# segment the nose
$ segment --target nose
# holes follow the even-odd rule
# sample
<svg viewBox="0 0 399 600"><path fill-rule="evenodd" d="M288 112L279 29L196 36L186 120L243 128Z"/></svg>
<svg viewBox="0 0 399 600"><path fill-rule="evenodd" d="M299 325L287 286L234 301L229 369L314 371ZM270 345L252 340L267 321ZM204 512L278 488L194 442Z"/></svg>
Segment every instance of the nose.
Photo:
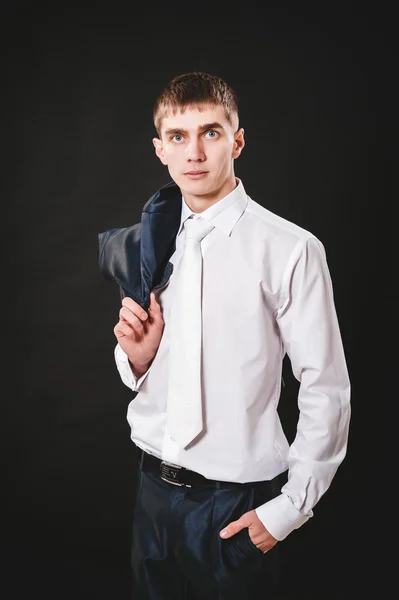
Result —
<svg viewBox="0 0 399 600"><path fill-rule="evenodd" d="M186 157L188 161L193 161L197 162L201 161L201 162L205 160L205 155L203 147L201 140L197 139L192 139L187 146Z"/></svg>

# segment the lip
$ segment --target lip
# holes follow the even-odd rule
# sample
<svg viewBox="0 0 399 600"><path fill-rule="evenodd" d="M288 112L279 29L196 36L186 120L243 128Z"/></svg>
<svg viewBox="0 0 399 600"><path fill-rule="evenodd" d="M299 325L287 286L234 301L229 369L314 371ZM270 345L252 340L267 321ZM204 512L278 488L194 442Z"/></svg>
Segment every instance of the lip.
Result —
<svg viewBox="0 0 399 600"><path fill-rule="evenodd" d="M192 171L184 173L184 175L192 179L199 179L207 175L209 173L206 171L202 171L196 170L198 171Z"/></svg>

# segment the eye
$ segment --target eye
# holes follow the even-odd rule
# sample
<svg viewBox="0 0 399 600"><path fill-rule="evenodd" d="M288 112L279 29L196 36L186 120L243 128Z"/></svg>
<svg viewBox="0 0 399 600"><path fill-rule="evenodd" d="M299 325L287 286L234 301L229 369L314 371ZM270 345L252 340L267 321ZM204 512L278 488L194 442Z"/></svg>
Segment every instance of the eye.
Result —
<svg viewBox="0 0 399 600"><path fill-rule="evenodd" d="M175 134L171 139L173 141L177 141L175 142L179 143L183 140L183 136L179 134Z"/></svg>
<svg viewBox="0 0 399 600"><path fill-rule="evenodd" d="M212 139L214 139L218 137L219 133L217 131L213 130L208 130L206 133L206 135Z"/></svg>

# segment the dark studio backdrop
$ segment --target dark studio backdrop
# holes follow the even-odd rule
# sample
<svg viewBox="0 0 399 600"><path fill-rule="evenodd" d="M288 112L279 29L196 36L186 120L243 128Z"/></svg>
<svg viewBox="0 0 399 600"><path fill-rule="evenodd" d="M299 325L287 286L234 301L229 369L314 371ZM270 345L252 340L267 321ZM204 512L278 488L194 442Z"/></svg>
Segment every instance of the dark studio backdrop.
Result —
<svg viewBox="0 0 399 600"><path fill-rule="evenodd" d="M377 274L378 206L383 200L381 148L373 83L379 27L376 19L346 3L344 8L274 9L231 3L224 9L191 6L194 16L188 17L186 5L152 3L147 17L133 5L92 5L91 9L47 2L17 2L3 10L6 68L3 181L7 184L4 235L7 261L3 273L3 341L8 360L3 379L3 497L6 501L2 539L4 551L1 597L7 600L36 596L42 600L129 600L131 515L135 486L135 453L126 419L127 406L132 394L122 383L115 369L113 328L118 318L119 294L116 285L103 280L98 269L97 233L109 228L126 226L139 221L143 204L170 177L153 152L152 104L169 78L184 71L205 70L224 77L239 93L241 124L246 130L246 148L236 164L236 173L243 181L248 194L265 207L313 232L324 242L335 291L335 298L352 384L352 422L348 454L327 493L317 505L314 518L283 542L287 571L282 598L326 600L358 598L362 589L373 590L368 541L370 490L365 490L374 458L369 443L378 435L372 410L377 394L375 345L380 337L372 281ZM297 385L287 361L280 411L289 437L294 435ZM368 244L365 229L373 230L373 242Z"/></svg>

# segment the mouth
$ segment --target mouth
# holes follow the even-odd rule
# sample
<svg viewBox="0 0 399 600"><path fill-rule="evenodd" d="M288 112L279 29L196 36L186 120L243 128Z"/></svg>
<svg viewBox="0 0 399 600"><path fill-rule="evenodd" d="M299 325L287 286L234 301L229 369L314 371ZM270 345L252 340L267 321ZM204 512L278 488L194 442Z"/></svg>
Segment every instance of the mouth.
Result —
<svg viewBox="0 0 399 600"><path fill-rule="evenodd" d="M199 179L206 176L208 173L207 171L193 170L195 171L191 171L184 173L184 175L192 179Z"/></svg>

